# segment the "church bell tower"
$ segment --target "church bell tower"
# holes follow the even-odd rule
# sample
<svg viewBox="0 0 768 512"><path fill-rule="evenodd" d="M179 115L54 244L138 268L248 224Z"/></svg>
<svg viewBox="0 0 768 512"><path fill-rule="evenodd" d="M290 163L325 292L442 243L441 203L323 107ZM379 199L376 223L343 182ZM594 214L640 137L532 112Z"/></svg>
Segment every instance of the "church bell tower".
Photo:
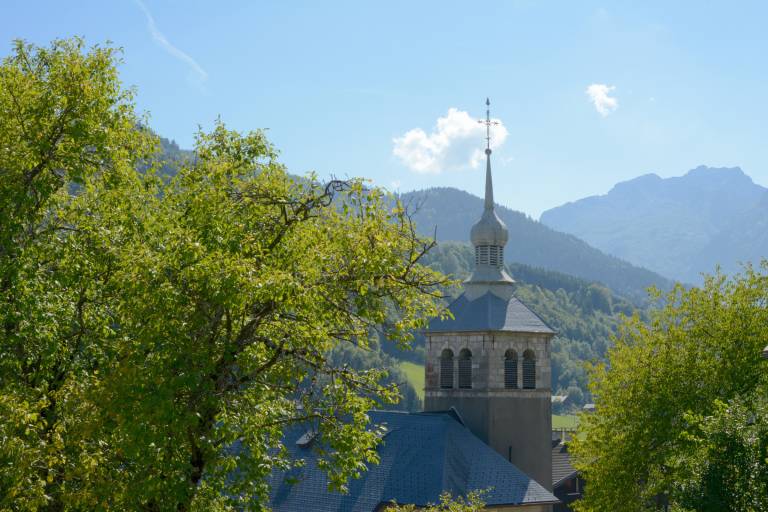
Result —
<svg viewBox="0 0 768 512"><path fill-rule="evenodd" d="M464 282L464 291L449 307L454 319L434 319L426 332L425 411L445 411L454 406L470 431L548 490L552 490L551 463L551 378L550 347L555 331L518 299L514 295L515 282L504 269L504 249L509 237L508 230L494 210L491 164L490 127L494 124L487 109L485 124L487 132L485 191L484 208L480 219L471 229L470 237L475 253L475 268L469 279Z"/></svg>

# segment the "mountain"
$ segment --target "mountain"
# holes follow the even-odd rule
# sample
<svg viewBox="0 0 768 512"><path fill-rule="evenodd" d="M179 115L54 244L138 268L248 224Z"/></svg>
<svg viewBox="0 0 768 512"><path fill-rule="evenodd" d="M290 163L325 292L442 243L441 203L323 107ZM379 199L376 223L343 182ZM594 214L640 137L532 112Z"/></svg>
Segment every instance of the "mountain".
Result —
<svg viewBox="0 0 768 512"><path fill-rule="evenodd" d="M576 237L555 231L519 212L497 205L497 213L510 229L510 241L505 250L506 261L512 263L522 263L572 275L591 281L602 282L618 293L627 296L639 304L647 298L646 290L650 285L668 290L673 283L661 276L601 252ZM425 190L401 194L399 199L414 212L413 219L420 235L433 236L437 233L437 240L466 242L472 225L476 222L483 210L483 199L454 188L432 188ZM183 162L195 158L192 151L180 149L176 142L160 137L162 165L161 174L172 176Z"/></svg>
<svg viewBox="0 0 768 512"><path fill-rule="evenodd" d="M671 288L671 281L655 273L604 253L572 235L556 231L522 213L497 205L496 212L509 229L509 242L505 249L505 261L521 263L578 277L588 281L601 282L619 294L629 297L638 303L646 298L646 288L653 285L663 289ZM426 236L436 236L437 242L452 241L467 242L472 225L478 220L483 208L483 200L466 192L452 188L433 188L425 190L405 193L398 197L411 212L419 233Z"/></svg>
<svg viewBox="0 0 768 512"><path fill-rule="evenodd" d="M768 256L768 192L765 192L755 205L748 208L730 220L727 226L715 235L701 252L701 267L710 273L718 264L724 273L731 274L741 270L742 264L748 262L755 264Z"/></svg>
<svg viewBox="0 0 768 512"><path fill-rule="evenodd" d="M702 272L712 273L717 263L722 264L725 271L737 270L739 261L749 261L768 254L768 240L764 229L768 210L768 190L756 184L739 168L712 168L700 166L682 176L663 179L654 174L647 174L616 185L605 195L589 197L545 211L541 216L541 222L554 229L572 234L601 250L674 279L686 282L700 282Z"/></svg>

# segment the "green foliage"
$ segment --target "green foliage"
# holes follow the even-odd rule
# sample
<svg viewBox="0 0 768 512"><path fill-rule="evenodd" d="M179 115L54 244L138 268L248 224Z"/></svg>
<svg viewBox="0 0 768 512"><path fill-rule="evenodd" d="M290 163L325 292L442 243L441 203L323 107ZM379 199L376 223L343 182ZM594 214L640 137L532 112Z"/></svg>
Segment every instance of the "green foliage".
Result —
<svg viewBox="0 0 768 512"><path fill-rule="evenodd" d="M171 177L175 175L184 164L190 161L194 158L194 152L180 149L176 142L159 136L160 152L157 161L157 173L162 176Z"/></svg>
<svg viewBox="0 0 768 512"><path fill-rule="evenodd" d="M219 123L211 133L198 133L194 159L183 159L175 176L160 180L152 153L159 141L139 127L130 99L118 82L113 49L94 48L87 52L78 39L39 48L19 43L0 69L0 327L0 509L26 510L103 509L130 510L228 510L262 504L268 491L263 479L276 467L290 466L280 445L282 428L296 422L309 422L322 434L316 445L332 486L339 489L376 459L380 433L369 430L366 410L398 400L398 388L380 368L357 369L336 363L333 353L344 345L368 349L374 327L403 347L439 308L437 287L447 284L444 277L420 264L432 244L418 239L404 210L375 189L367 191L360 180L320 182L292 179L276 159L276 153L262 131L239 135Z"/></svg>
<svg viewBox="0 0 768 512"><path fill-rule="evenodd" d="M394 504L386 508L387 511L398 512L414 512L418 511L429 512L476 512L484 510L485 504L482 499L484 492L474 491L468 493L466 498L461 497L453 498L448 492L441 495L439 503L417 508L413 505L400 505Z"/></svg>
<svg viewBox="0 0 768 512"><path fill-rule="evenodd" d="M338 344L330 352L329 359L332 365L338 367L348 366L356 371L383 370L387 373L380 382L398 387L400 398L397 403L389 404L382 404L388 409L397 409L411 411L422 411L423 383L420 389L410 383L414 382L406 372L414 370L405 365L416 365L399 361L381 350L376 337L373 337L368 347L350 344ZM423 382L423 367L419 367L421 378Z"/></svg>
<svg viewBox="0 0 768 512"><path fill-rule="evenodd" d="M78 232L70 216L77 208L69 189L87 187L97 179L105 189L122 186L129 190L137 185L128 176L132 163L147 155L153 142L135 128L140 121L134 116L130 93L121 89L115 67L117 55L113 49L95 47L84 55L82 40L56 40L47 48L36 48L19 41L0 66L0 329L0 509L34 510L61 499L62 475L78 463L81 469L98 464L99 449L78 450L76 441L67 443L69 429L92 412L80 398L94 374L82 370L97 367L107 347L96 347L85 333L92 330L104 336L111 336L108 307L90 307L104 298L94 283L111 270L111 256L99 244L86 244L70 235ZM119 233L101 235L114 236L119 244Z"/></svg>
<svg viewBox="0 0 768 512"><path fill-rule="evenodd" d="M115 67L116 55L114 49L94 47L88 55L82 55L83 41L75 39L54 41L50 48L35 48L20 41L15 42L13 54L3 60L0 71L0 134L2 141L0 148L0 213L3 223L0 233L0 278L4 279L3 288L7 293L19 253L34 239L45 220L48 205L63 193L64 185L72 183L82 185L88 177L96 173L107 175L117 172L115 168L136 153L141 153L147 140L134 133L137 120L133 114L130 93L120 88Z"/></svg>
<svg viewBox="0 0 768 512"><path fill-rule="evenodd" d="M589 374L597 411L580 417L580 435L573 442L572 450L577 466L588 483L585 496L578 506L578 510L644 510L653 508L659 496L667 496L674 507L708 510L700 507L704 500L727 498L723 510L763 510L760 499L747 496L765 489L765 406L744 408L768 371L760 353L768 336L768 266L767 262L759 272L748 266L743 273L729 280L721 275L707 277L702 288L686 289L678 285L652 312L649 324L634 316L623 324L606 363L594 365ZM748 410L758 418L750 428L747 422Z"/></svg>
<svg viewBox="0 0 768 512"><path fill-rule="evenodd" d="M768 510L768 387L764 384L751 394L736 398L728 403L715 400L711 416L689 415L690 426L682 438L690 442L691 453L680 458L675 468L678 480L673 483L674 493L682 508L705 512L723 511L734 512L740 511L753 512Z"/></svg>

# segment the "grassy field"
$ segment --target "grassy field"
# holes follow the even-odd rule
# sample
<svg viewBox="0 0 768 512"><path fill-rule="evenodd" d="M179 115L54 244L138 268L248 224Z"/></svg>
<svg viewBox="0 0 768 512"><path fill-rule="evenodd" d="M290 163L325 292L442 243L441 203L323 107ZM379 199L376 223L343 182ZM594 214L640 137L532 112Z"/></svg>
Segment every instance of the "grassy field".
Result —
<svg viewBox="0 0 768 512"><path fill-rule="evenodd" d="M404 361L399 363L400 369L405 373L408 380L414 388L419 398L422 400L424 399L424 366L411 362L406 362Z"/></svg>
<svg viewBox="0 0 768 512"><path fill-rule="evenodd" d="M424 366L415 363L406 361L398 363L400 368L405 374L408 380L414 388L420 399L424 400ZM557 430L562 429L571 430L575 429L578 423L578 417L575 415L552 415L552 426L553 430Z"/></svg>
<svg viewBox="0 0 768 512"><path fill-rule="evenodd" d="M552 414L552 429L555 430L565 429L568 430L573 430L577 427L578 421L578 417L575 415L556 415Z"/></svg>

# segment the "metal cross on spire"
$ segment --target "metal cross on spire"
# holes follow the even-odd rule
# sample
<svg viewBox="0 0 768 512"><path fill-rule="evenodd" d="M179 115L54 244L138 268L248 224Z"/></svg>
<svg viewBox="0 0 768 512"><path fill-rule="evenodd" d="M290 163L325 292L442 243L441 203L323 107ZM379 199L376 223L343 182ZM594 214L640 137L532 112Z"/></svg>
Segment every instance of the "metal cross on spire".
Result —
<svg viewBox="0 0 768 512"><path fill-rule="evenodd" d="M488 97L486 100L487 111L486 109L486 120L478 120L478 123L486 125L486 137L487 145L486 152L489 153L490 151L490 127L501 124L495 121L491 121L490 116L490 108L489 110L490 102Z"/></svg>

